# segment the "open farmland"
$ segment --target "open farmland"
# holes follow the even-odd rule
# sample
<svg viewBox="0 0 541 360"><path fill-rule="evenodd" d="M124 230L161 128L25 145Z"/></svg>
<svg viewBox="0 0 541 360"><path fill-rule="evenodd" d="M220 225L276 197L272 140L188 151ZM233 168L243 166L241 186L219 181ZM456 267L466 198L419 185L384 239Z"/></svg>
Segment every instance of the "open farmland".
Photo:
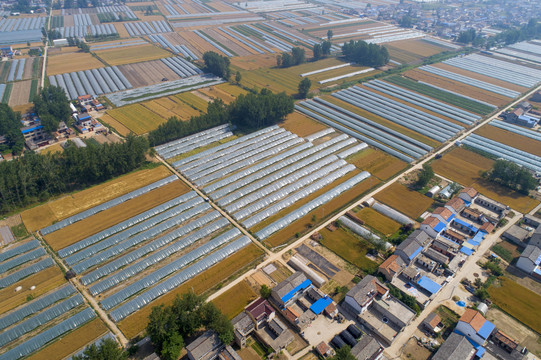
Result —
<svg viewBox="0 0 541 360"><path fill-rule="evenodd" d="M375 199L389 206L413 219L416 219L432 205L433 200L413 190L408 189L407 187L399 183L396 182L391 185L374 196Z"/></svg>
<svg viewBox="0 0 541 360"><path fill-rule="evenodd" d="M493 166L494 161L474 152L461 148L455 148L439 159L434 161L432 165L435 172L464 186L471 186L475 188L484 195L507 205L514 209L524 213L528 212L540 203L536 200L528 197L494 183L484 180L481 176L482 172L489 170Z"/></svg>
<svg viewBox="0 0 541 360"><path fill-rule="evenodd" d="M400 228L401 224L387 217L371 208L362 208L356 215L368 226L379 232L387 237L393 234Z"/></svg>
<svg viewBox="0 0 541 360"><path fill-rule="evenodd" d="M486 125L475 131L475 134L482 136L518 149L541 157L541 142L524 136L489 125Z"/></svg>
<svg viewBox="0 0 541 360"><path fill-rule="evenodd" d="M118 325L121 330L127 337L131 338L142 332L146 327L149 315L153 306L171 303L176 296L191 290L198 294L205 294L208 290L213 288L219 284L224 282L233 276L244 270L251 265L263 255L263 251L254 244L251 244L236 253L229 256L229 257L208 270L196 276L174 290L169 292L165 295L134 314L121 321Z"/></svg>
<svg viewBox="0 0 541 360"><path fill-rule="evenodd" d="M366 240L362 239L350 232L341 228L339 228L332 232L327 229L322 229L319 234L323 237L320 241L321 244L329 249L345 260L366 272L370 273L377 270L378 264L366 257L367 252L374 247Z"/></svg>
<svg viewBox="0 0 541 360"><path fill-rule="evenodd" d="M160 204L173 199L187 192L189 189L183 182L175 181L159 188L152 190L147 193L132 199L63 228L45 236L45 239L52 249L56 251L70 245L120 222L132 217L139 213L146 211Z"/></svg>
<svg viewBox="0 0 541 360"><path fill-rule="evenodd" d="M231 58L231 65L237 68L244 70L255 70L260 68L271 67L276 66L276 56L272 54L262 54L258 55L251 55L239 57L235 57Z"/></svg>
<svg viewBox="0 0 541 360"><path fill-rule="evenodd" d="M12 107L14 106L23 105L29 103L30 93L31 88L32 80L26 80L24 81L15 82L11 91L11 95L9 99L8 105Z"/></svg>
<svg viewBox="0 0 541 360"><path fill-rule="evenodd" d="M167 119L140 104L131 104L133 105L128 105L108 111L107 114L108 115L123 125L131 131L138 135L144 134L156 128L162 123L166 122Z"/></svg>
<svg viewBox="0 0 541 360"><path fill-rule="evenodd" d="M81 52L75 52L73 53L49 55L47 62L47 76L71 72L81 71L103 67L104 67L104 64L90 54Z"/></svg>
<svg viewBox="0 0 541 360"><path fill-rule="evenodd" d="M409 70L404 73L405 76L414 80L426 82L444 89L459 93L497 106L501 106L509 102L509 98L505 96L474 87L433 74L417 69Z"/></svg>
<svg viewBox="0 0 541 360"><path fill-rule="evenodd" d="M507 278L500 278L501 285L492 285L489 290L491 300L501 309L516 319L529 327L538 333L541 333L541 311L538 305L541 301L541 296L530 290L518 284Z"/></svg>
<svg viewBox="0 0 541 360"><path fill-rule="evenodd" d="M372 174L380 180L384 181L395 175L406 168L409 165L399 159L384 152L373 148L370 148L361 153L352 156L347 160L359 168L364 169Z"/></svg>
<svg viewBox="0 0 541 360"><path fill-rule="evenodd" d="M150 61L138 63L122 65L119 66L119 70L123 73L131 84L135 87L145 86L160 83L164 77L169 80L176 80L181 78L176 74L167 66L162 62L158 60Z"/></svg>
<svg viewBox="0 0 541 360"><path fill-rule="evenodd" d="M85 210L146 185L171 175L167 168L163 166L139 171L125 175L91 188L65 196L55 201L51 201L46 204L32 208L21 213L22 220L26 227L30 231L35 231L63 219Z"/></svg>
<svg viewBox="0 0 541 360"><path fill-rule="evenodd" d="M147 44L145 45L141 45L122 48L115 48L95 51L96 55L110 66L128 64L141 62L154 60L170 56L170 53L153 45Z"/></svg>
<svg viewBox="0 0 541 360"><path fill-rule="evenodd" d="M247 281L242 281L213 300L212 301L230 320L243 311L246 306L257 298L258 298L258 294L251 288Z"/></svg>
<svg viewBox="0 0 541 360"><path fill-rule="evenodd" d="M298 135L299 136L304 137L323 130L328 127L300 113L295 111L287 116L283 123L279 125L288 131L289 131Z"/></svg>
<svg viewBox="0 0 541 360"><path fill-rule="evenodd" d="M420 39L414 39L412 40L408 40L392 42L386 43L385 46L389 51L391 58L394 58L398 55L403 54L414 57L414 61L437 54L448 49L436 44L429 43Z"/></svg>
<svg viewBox="0 0 541 360"><path fill-rule="evenodd" d="M363 150L366 146L344 134L326 137L329 131L319 132L308 137L311 141L321 138L317 146L278 126L272 126L173 162L174 166L188 179L203 191L234 218L255 234L262 241L292 224L296 224L307 215L321 206L325 205L325 214L330 214L340 206L331 207L330 202L353 188L357 191L364 188L365 183L372 185L369 172L361 172L352 165L343 160L339 160L336 155L343 157ZM201 147L232 135L225 125L157 147L157 151L164 159L172 159L197 147ZM359 195L348 197L347 203ZM288 237L281 237L287 241Z"/></svg>

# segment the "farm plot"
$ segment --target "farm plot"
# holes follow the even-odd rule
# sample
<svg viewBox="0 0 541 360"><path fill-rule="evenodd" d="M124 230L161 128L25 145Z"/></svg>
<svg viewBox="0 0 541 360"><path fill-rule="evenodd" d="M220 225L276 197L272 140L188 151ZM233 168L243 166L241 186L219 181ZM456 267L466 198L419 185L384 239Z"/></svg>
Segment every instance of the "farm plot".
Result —
<svg viewBox="0 0 541 360"><path fill-rule="evenodd" d="M58 254L69 267L80 276L81 283L89 287L89 292L100 299L99 304L116 323L137 312L166 293L171 293L197 275L205 276L207 270L212 272L214 268L250 246L252 242L192 190L191 191L115 224L59 250ZM232 274L219 273L226 277ZM216 284L201 290L205 291Z"/></svg>
<svg viewBox="0 0 541 360"><path fill-rule="evenodd" d="M509 102L509 98L506 96L494 93L490 91L486 90L441 76L417 69L413 70L409 70L404 73L406 77L417 81L426 83L451 92L462 94L471 98L495 105L499 107Z"/></svg>
<svg viewBox="0 0 541 360"><path fill-rule="evenodd" d="M523 166L535 172L541 172L541 157L537 156L525 151L520 150L516 148L475 134L471 134L463 140L463 143L467 145L490 154L498 158L502 158L515 163L521 166ZM535 147L538 147L537 143Z"/></svg>
<svg viewBox="0 0 541 360"><path fill-rule="evenodd" d="M345 113L338 108L333 107L331 103L327 102L321 103L325 100L317 99L320 101L307 101L299 103L304 107L296 105L296 109L304 114L312 117L323 123L346 133L375 147L385 151L402 160L408 162L412 162L413 158L408 155L414 156L418 158L426 154L430 148L426 149L419 147L417 143L411 143L407 141L412 139L405 137L396 137L400 134L392 132L385 133L385 128L378 124L362 117L356 116L352 113ZM390 143L389 138L399 143L391 148L384 143ZM374 140L375 139L386 142L382 143ZM402 152L395 150L399 148ZM370 137L363 135L368 134ZM383 131L382 135L378 135Z"/></svg>
<svg viewBox="0 0 541 360"><path fill-rule="evenodd" d="M413 40L407 40L394 42L390 42L385 45L390 51L391 55L394 49L415 55L419 59L437 54L448 49L434 43L428 43L422 39L415 39Z"/></svg>
<svg viewBox="0 0 541 360"><path fill-rule="evenodd" d="M400 228L401 224L387 217L371 208L364 208L358 212L357 215L366 225L377 231L387 237L393 234Z"/></svg>
<svg viewBox="0 0 541 360"><path fill-rule="evenodd" d="M456 148L445 154L441 159L433 161L432 165L435 172L464 186L472 186L485 196L506 204L512 208L524 213L528 212L536 206L539 202L535 200L511 190L485 180L481 176L482 173L491 169L494 163L494 161L474 152L461 148Z"/></svg>
<svg viewBox="0 0 541 360"><path fill-rule="evenodd" d="M8 104L10 107L21 105L28 104L29 102L32 80L24 80L26 81L21 81L14 83L12 88L11 93Z"/></svg>
<svg viewBox="0 0 541 360"><path fill-rule="evenodd" d="M98 57L111 66L116 65L121 65L154 60L167 57L171 54L166 51L150 44L143 45L133 46L122 48L118 48L99 50L93 51Z"/></svg>
<svg viewBox="0 0 541 360"><path fill-rule="evenodd" d="M511 146L519 150L530 153L537 156L541 156L541 137L536 140L522 135L493 126L485 125L474 132L476 134L484 137L504 144L508 146ZM532 132L529 130L523 130L525 131ZM534 132L533 135L537 135Z"/></svg>
<svg viewBox="0 0 541 360"><path fill-rule="evenodd" d="M370 148L358 154L350 156L347 160L358 168L363 169L369 172L379 179L384 181L395 175L403 170L407 167L407 163L404 162L395 157L374 148Z"/></svg>
<svg viewBox="0 0 541 360"><path fill-rule="evenodd" d="M150 110L146 107L140 104L133 104L110 110L106 113L115 120L120 123L134 133L138 135L144 134L156 128L161 124L166 122L167 119L156 113Z"/></svg>
<svg viewBox="0 0 541 360"><path fill-rule="evenodd" d="M175 181L156 189L91 216L47 235L44 238L53 250L57 251L83 239L95 233L106 229L115 224L119 223L140 213L148 210L188 192L189 188L183 183L179 181Z"/></svg>
<svg viewBox="0 0 541 360"><path fill-rule="evenodd" d="M246 306L258 297L254 290L250 286L247 281L242 281L212 301L221 311L225 315L230 319L232 319L244 310Z"/></svg>
<svg viewBox="0 0 541 360"><path fill-rule="evenodd" d="M327 248L345 260L366 272L371 272L376 271L378 264L366 256L369 250L373 249L373 245L366 240L359 237L349 231L339 228L332 232L327 229L323 229L319 232L322 237L320 243Z"/></svg>
<svg viewBox="0 0 541 360"><path fill-rule="evenodd" d="M421 94L426 95L432 98L463 109L472 112L482 115L487 115L498 108L494 105L482 102L476 99L458 93L454 93L423 82L417 82L401 76L391 76L384 79L388 82L401 87L401 88L411 90Z"/></svg>
<svg viewBox="0 0 541 360"><path fill-rule="evenodd" d="M263 55L252 55L240 57L235 57L231 58L231 65L239 70L254 70L262 68L271 67L276 65L276 56L272 54L265 54Z"/></svg>
<svg viewBox="0 0 541 360"><path fill-rule="evenodd" d="M375 199L414 219L419 218L421 214L429 208L433 202L431 199L415 191L409 189L405 186L396 182L374 196Z"/></svg>
<svg viewBox="0 0 541 360"><path fill-rule="evenodd" d="M151 85L159 83L165 78L169 81L172 80L177 80L181 78L174 72L163 62L156 60L146 62L123 65L118 66L119 70L123 73L131 84L135 87L139 87Z"/></svg>
<svg viewBox="0 0 541 360"><path fill-rule="evenodd" d="M137 103L138 102L175 94L181 92L189 91L201 88L207 86L216 85L224 82L222 78L209 74L202 74L183 79L165 82L160 84L152 85L130 90L122 91L108 95L108 99L117 106L120 106Z"/></svg>
<svg viewBox="0 0 541 360"><path fill-rule="evenodd" d="M279 125L288 131L296 134L301 137L303 137L319 132L328 128L324 125L315 121L308 117L300 113L295 111L287 116L283 123Z"/></svg>
<svg viewBox="0 0 541 360"><path fill-rule="evenodd" d="M50 56L48 57L47 66L47 74L48 76L69 72L73 72L104 67L104 64L90 54L88 53L77 52L75 53L61 54Z"/></svg>
<svg viewBox="0 0 541 360"><path fill-rule="evenodd" d="M339 159L337 155L357 144L357 141L344 134L336 136L315 146L282 128L275 126L255 132L172 163L184 176L201 189L220 206L246 227L252 230L259 239L263 240L279 230L286 227L322 205L330 201L371 176L366 172L359 173L353 165ZM172 145L162 146L156 149L164 157L171 158L202 143L209 143L218 137L227 135L216 135L211 132L192 138L188 141L177 141ZM355 146L354 152L360 151L364 146ZM292 204L297 205L297 210L291 211ZM316 198L309 197L318 194Z"/></svg>
<svg viewBox="0 0 541 360"><path fill-rule="evenodd" d="M538 333L541 332L541 313L538 305L541 300L540 296L534 292L518 284L507 278L500 278L500 286L494 285L489 288L491 299L498 307L522 323L526 325Z"/></svg>
<svg viewBox="0 0 541 360"><path fill-rule="evenodd" d="M98 95L132 88L132 85L116 66L102 68L82 71L69 73L59 74L55 76L49 76L49 80L52 85L62 87L69 99L75 99L79 96L90 94L91 95Z"/></svg>
<svg viewBox="0 0 541 360"><path fill-rule="evenodd" d="M32 232L40 229L66 218L86 210L147 185L172 175L165 166L160 166L152 169L147 169L128 174L94 187L68 195L55 201L51 201L46 204L32 208L21 213L22 220L27 229Z"/></svg>

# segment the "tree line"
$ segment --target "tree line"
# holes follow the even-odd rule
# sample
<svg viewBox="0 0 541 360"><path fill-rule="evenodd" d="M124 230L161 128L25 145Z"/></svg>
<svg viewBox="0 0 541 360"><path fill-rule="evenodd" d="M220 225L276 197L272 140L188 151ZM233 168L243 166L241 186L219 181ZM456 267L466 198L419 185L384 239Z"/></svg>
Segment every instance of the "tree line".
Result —
<svg viewBox="0 0 541 360"><path fill-rule="evenodd" d="M285 52L280 55L277 55L276 59L277 61L277 67L285 68L293 66L302 64L306 61L305 54L305 50L299 47L292 47L291 53Z"/></svg>
<svg viewBox="0 0 541 360"><path fill-rule="evenodd" d="M465 44L471 44L474 46L485 46L487 50L499 44L509 45L522 41L541 37L541 24L538 19L533 18L528 21L528 23L519 27L508 27L496 35L486 38L482 36L482 34L477 32L473 29L469 29L462 32L457 36L456 41Z"/></svg>
<svg viewBox="0 0 541 360"><path fill-rule="evenodd" d="M0 151L4 152L9 150L15 154L19 154L22 152L24 145L24 138L20 130L21 126L20 118L21 119L20 113L14 111L6 104L0 104L0 136L5 136L6 143L0 145Z"/></svg>
<svg viewBox="0 0 541 360"><path fill-rule="evenodd" d="M81 148L72 145L67 147L63 152L50 154L38 154L30 151L15 160L0 162L0 214L4 214L39 201L46 201L52 196L76 190L80 190L134 170L142 166L145 162L145 157L149 149L148 141L143 137L137 137L130 135L122 143L106 144L102 145L88 142L87 147Z"/></svg>
<svg viewBox="0 0 541 360"><path fill-rule="evenodd" d="M387 64L389 60L389 55L387 49L383 46L371 43L370 44L362 40L355 41L351 40L342 46L342 52L347 61L353 62L365 66L378 67Z"/></svg>
<svg viewBox="0 0 541 360"><path fill-rule="evenodd" d="M294 108L293 99L284 93L273 94L269 89L263 89L258 93L251 93L239 95L235 101L227 105L219 98L208 104L207 113L192 118L188 121L184 121L174 117L168 119L168 121L149 133L148 138L151 146L155 146L214 127L220 125L230 123L242 129L253 129L273 125L284 119L286 115L292 112Z"/></svg>
<svg viewBox="0 0 541 360"><path fill-rule="evenodd" d="M69 126L72 122L72 118L71 116L72 112L66 95L64 91L61 87L53 86L47 86L37 95L33 98L33 107L35 112L39 117L44 128L47 132L51 133L57 130L60 121L64 121Z"/></svg>
<svg viewBox="0 0 541 360"><path fill-rule="evenodd" d="M156 351L162 360L177 360L184 345L184 339L194 336L203 329L214 330L218 334L220 341L225 344L231 343L234 339L233 327L230 320L224 315L220 311L213 303L205 302L205 298L190 292L176 297L172 304L166 307L163 305L153 307L146 330L147 334L152 342Z"/></svg>
<svg viewBox="0 0 541 360"><path fill-rule="evenodd" d="M490 180L499 184L520 192L527 195L530 191L535 189L538 185L538 181L534 178L529 170L514 163L506 160L498 159L494 164L492 168L485 176Z"/></svg>

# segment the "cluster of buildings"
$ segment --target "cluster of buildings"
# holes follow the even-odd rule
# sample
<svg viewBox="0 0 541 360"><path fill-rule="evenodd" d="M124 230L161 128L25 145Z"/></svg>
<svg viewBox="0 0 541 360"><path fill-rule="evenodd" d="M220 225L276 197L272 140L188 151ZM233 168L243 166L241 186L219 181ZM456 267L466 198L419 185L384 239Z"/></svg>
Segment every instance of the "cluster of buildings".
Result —
<svg viewBox="0 0 541 360"><path fill-rule="evenodd" d="M90 95L82 95L77 98L78 108L71 103L70 104L72 111L72 116L74 119L74 125L80 133L84 134L91 133L106 133L107 129L98 121L90 116L89 111L93 110L98 111L105 110L105 107L96 99Z"/></svg>
<svg viewBox="0 0 541 360"><path fill-rule="evenodd" d="M540 120L541 112L533 108L531 104L527 101L523 101L512 111L508 111L504 112L499 115L503 120L509 123L530 128L535 128L539 124ZM541 94L540 97L541 100Z"/></svg>
<svg viewBox="0 0 541 360"><path fill-rule="evenodd" d="M541 219L530 215L525 215L522 220L522 226L514 225L501 235L502 237L516 244L523 250L516 263L516 267L523 271L537 280L541 281Z"/></svg>
<svg viewBox="0 0 541 360"><path fill-rule="evenodd" d="M380 265L378 271L391 283L406 293L415 297L420 304L425 305L432 299L446 282L448 277L453 275L464 262L467 256L471 255L484 239L507 213L509 209L504 205L482 196L474 188L465 188L443 206L437 208L430 214L426 216L419 229L414 231L401 243L397 246L393 254Z"/></svg>

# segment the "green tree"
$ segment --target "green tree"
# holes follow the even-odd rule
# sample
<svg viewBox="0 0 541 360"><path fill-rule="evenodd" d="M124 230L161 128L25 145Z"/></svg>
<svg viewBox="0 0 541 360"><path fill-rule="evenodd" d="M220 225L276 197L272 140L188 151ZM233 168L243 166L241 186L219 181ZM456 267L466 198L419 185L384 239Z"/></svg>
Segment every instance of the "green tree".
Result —
<svg viewBox="0 0 541 360"><path fill-rule="evenodd" d="M315 44L313 47L313 60L317 60L321 59L322 55L323 55L322 48L321 44Z"/></svg>
<svg viewBox="0 0 541 360"><path fill-rule="evenodd" d="M127 359L128 355L116 341L110 338L108 338L101 341L98 345L94 344L87 346L81 355L76 355L71 358L74 360L123 360Z"/></svg>
<svg viewBox="0 0 541 360"><path fill-rule="evenodd" d="M298 87L298 93L300 98L306 98L311 86L311 80L307 77L305 77L299 82Z"/></svg>
<svg viewBox="0 0 541 360"><path fill-rule="evenodd" d="M494 164L488 175L488 179L492 181L515 190L517 190L525 194L529 194L529 191L533 190L537 187L538 183L529 170L507 160L499 159Z"/></svg>
<svg viewBox="0 0 541 360"><path fill-rule="evenodd" d="M10 148L13 153L18 154L22 152L24 145L24 138L20 130L21 126L20 119L20 113L14 111L6 104L0 104L0 135L4 136L6 140L5 144L0 145L0 151L4 151Z"/></svg>
<svg viewBox="0 0 541 360"><path fill-rule="evenodd" d="M475 39L477 36L476 30L472 28L462 32L459 34L456 40L458 42L464 44L472 43Z"/></svg>
<svg viewBox="0 0 541 360"><path fill-rule="evenodd" d="M235 82L238 84L240 84L242 77L241 73L239 72L241 71L237 71L235 75Z"/></svg>
<svg viewBox="0 0 541 360"><path fill-rule="evenodd" d="M292 55L293 65L299 65L305 62L305 51L303 48L297 47L293 47L291 53Z"/></svg>
<svg viewBox="0 0 541 360"><path fill-rule="evenodd" d="M283 53L280 58L281 59L280 64L281 67L286 68L291 66L294 64L292 56L290 53ZM277 64L278 62L278 56L277 58Z"/></svg>
<svg viewBox="0 0 541 360"><path fill-rule="evenodd" d="M230 61L228 57L224 56L212 51L208 51L203 54L203 58L205 65L207 71L223 78L226 80L228 80L230 76Z"/></svg>
<svg viewBox="0 0 541 360"><path fill-rule="evenodd" d="M72 124L71 109L69 105L69 101L64 91L61 87L53 86L46 86L38 95L34 97L33 104L34 111L36 112L42 121L42 124L47 131L51 132L56 131L59 121L64 121L68 125Z"/></svg>
<svg viewBox="0 0 541 360"><path fill-rule="evenodd" d="M377 67L384 65L389 61L389 55L387 49L383 46L371 43L369 44L362 40L355 41L351 40L342 46L342 52L347 60L361 65Z"/></svg>
<svg viewBox="0 0 541 360"><path fill-rule="evenodd" d="M329 359L334 360L356 360L356 357L352 354L350 346L346 345L344 345L344 346L337 350L335 356L334 356Z"/></svg>
<svg viewBox="0 0 541 360"><path fill-rule="evenodd" d="M149 321L146 330L147 334L154 345L158 354L161 354L165 343L174 335L178 333L178 328L176 323L175 323L171 307L166 307L163 305L153 307L149 316Z"/></svg>
<svg viewBox="0 0 541 360"><path fill-rule="evenodd" d="M164 342L160 354L160 358L163 360L177 360L180 356L182 349L184 346L184 342L182 336L178 333L170 333L168 338Z"/></svg>
<svg viewBox="0 0 541 360"><path fill-rule="evenodd" d="M333 32L330 28L327 32L327 40L330 42L333 36Z"/></svg>
<svg viewBox="0 0 541 360"><path fill-rule="evenodd" d="M434 172L432 168L429 164L425 163L423 167L418 176L417 185L420 189L427 185L434 176Z"/></svg>
<svg viewBox="0 0 541 360"><path fill-rule="evenodd" d="M270 298L272 291L267 285L262 285L260 289L260 294L262 298L266 299Z"/></svg>
<svg viewBox="0 0 541 360"><path fill-rule="evenodd" d="M332 45L330 41L324 41L321 45L323 55L326 56L330 55L331 51L331 49Z"/></svg>

